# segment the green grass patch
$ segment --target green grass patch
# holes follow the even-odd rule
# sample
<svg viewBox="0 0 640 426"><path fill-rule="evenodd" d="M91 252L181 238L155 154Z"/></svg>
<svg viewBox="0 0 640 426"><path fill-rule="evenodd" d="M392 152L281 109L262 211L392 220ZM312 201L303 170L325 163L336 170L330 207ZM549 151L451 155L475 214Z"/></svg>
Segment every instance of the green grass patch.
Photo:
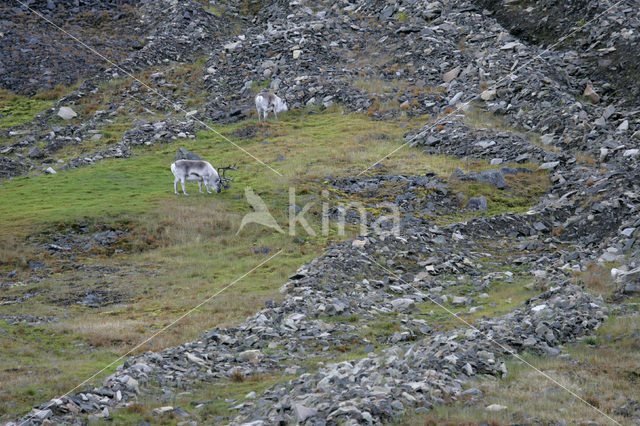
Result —
<svg viewBox="0 0 640 426"><path fill-rule="evenodd" d="M0 265L2 274L18 268L17 280L27 283L3 291L2 314L54 315L62 320L42 327L57 341L61 336L80 345L64 346L69 358L102 360L99 365L107 364L106 354L113 354L113 359L282 249L282 253L139 350L157 350L193 339L210 328L238 323L256 311L268 299L281 299L278 289L301 264L319 255L326 245L354 234L347 226L348 235L340 236L332 226L328 235L321 234L319 197L328 173L339 176L361 169L396 147L406 130L397 122L371 122L367 117L337 111L308 115L304 112L285 114L281 120L259 125L253 121L217 128L228 135L245 126L258 126L258 136L241 142L242 147L283 173L278 176L211 132L200 132L197 139L139 148L132 158L106 160L89 167L61 172L55 175L29 176L0 182L0 225L3 230L2 253L14 255L18 246L21 251L17 261ZM105 224L131 230L133 241L124 242L126 253L79 257L76 261L90 268L112 267L121 272L111 275L65 267L68 263L24 243L27 236L37 234L37 240L45 242L48 233L63 231L82 219L93 225ZM0 375L9 405L3 420L19 415L34 402L46 400L60 393L48 383L77 383L90 375L92 369L69 363L44 375L32 375L49 367L48 351L36 351L20 374L38 394L30 396L23 391L24 383L11 380L9 371ZM199 195L195 183L187 184L191 197L173 195L173 176L168 168L179 146L197 153L217 166L239 162L239 171L232 173L236 180L229 191L213 195ZM288 231L289 186L295 187L297 205L314 202L307 218L317 235L307 235L299 225L295 236L251 224L237 233L243 214L253 210L244 198L244 188L248 186L260 195L284 231ZM118 296L115 303L92 308L77 303L89 291L103 290ZM420 172L423 163L407 150L389 165L401 164L406 172ZM32 259L45 260L51 271L41 281L28 281L34 273L25 266ZM39 336L27 333L23 337L25 347L39 348ZM370 135L382 133L388 136L382 143ZM29 299L15 303L28 293Z"/></svg>
<svg viewBox="0 0 640 426"><path fill-rule="evenodd" d="M54 106L54 100L45 100L10 94L6 92L0 92L0 129L6 129L26 123L34 119L34 115Z"/></svg>
<svg viewBox="0 0 640 426"><path fill-rule="evenodd" d="M252 375L238 380L224 380L213 383L202 383L184 392L179 393L168 399L161 402L154 395L143 396L133 405L111 411L111 419L98 421L94 424L136 424L143 420L152 424L169 425L174 425L186 419L171 413L160 415L154 414L153 409L166 406L179 407L191 414L190 419L204 419L218 423L224 420L229 421L236 413L230 407L249 401L245 397L252 391L259 394L276 383L287 381L293 377L285 375Z"/></svg>
<svg viewBox="0 0 640 426"><path fill-rule="evenodd" d="M482 376L465 384L467 388L475 387L481 390L484 396L478 400L464 397L438 405L425 414L412 413L395 419L394 424L412 425L451 424L476 424L485 423L497 425L519 423L552 423L562 419L576 423L589 422L610 423L609 419L593 409L590 405L605 413L621 424L627 424L630 418L622 415L620 409L637 393L640 359L640 316L637 311L637 304L633 302L625 308L631 308L627 314L610 316L593 336L588 336L580 341L564 344L561 350L571 358L552 357L527 353L520 354L521 359L511 358L506 360L508 374L504 379ZM508 407L504 411L488 412L485 407L491 404L498 404ZM567 389L579 396L582 400L575 398Z"/></svg>
<svg viewBox="0 0 640 426"><path fill-rule="evenodd" d="M2 313L57 316L60 320L23 335L24 348L33 348L28 358L10 351L9 359L28 359L21 370L0 372L7 408L0 420L8 420L24 412L29 405L59 395L58 383L68 385L80 382L96 370L243 275L271 255L283 250L278 256L220 294L169 330L139 349L140 352L163 349L197 337L213 327L235 324L256 312L268 300L282 300L278 289L301 264L319 255L328 244L355 235L356 227L347 227L347 235L339 235L334 225L326 235L322 234L320 194L331 178L357 174L399 146L407 131L424 123L424 117L402 121L372 121L363 115L349 114L335 108L328 111L300 110L283 114L278 121L263 123L249 120L231 125L214 127L282 174L272 172L212 132L200 131L195 139L137 148L132 158L106 160L89 167L61 172L55 175L28 176L0 182L0 226L3 231L0 254L12 254L20 247L19 259L12 263L0 263L0 274L18 269L16 280L27 284L3 290ZM131 230L131 237L119 245L126 253L116 254L106 249L93 256L80 255L72 263L35 249L25 238L36 233L38 244L45 242L48 234L69 228L80 219L97 226L104 224ZM173 178L169 167L179 146L194 152L218 166L239 162L230 190L214 195L198 195L196 183L187 183L188 197L173 195ZM375 173L421 174L432 171L446 175L461 165L459 160L426 156L416 149L405 148L384 161ZM238 231L243 214L253 211L243 195L246 186L260 196L285 232L280 233L253 223ZM316 236L309 235L298 225L295 236L288 233L289 187L294 187L297 206L312 203L306 217ZM115 302L91 308L76 302L89 290L99 289L118 296ZM63 351L58 369L50 369L49 351L38 349L45 334L51 336L50 345L61 345ZM341 348L330 348L335 357L364 357L362 340ZM45 260L50 272L37 281L30 279L39 274L25 267L31 259ZM102 138L117 140L128 124L125 120L113 122L113 134ZM250 131L256 135L243 141L232 136L237 130ZM372 335L394 332L379 320ZM146 417L149 413L142 409L121 415ZM348 323L359 324L358 318L344 318ZM69 264L84 264L87 269L77 269ZM102 272L106 266L118 272ZM11 379L16 373L22 380Z"/></svg>
<svg viewBox="0 0 640 426"><path fill-rule="evenodd" d="M412 315L417 319L424 319L428 321L430 326L439 329L448 330L467 326L465 322L471 324L482 318L490 318L502 315L512 310L534 295L535 291L527 289L525 285L531 282L531 277L517 277L513 282L509 282L497 280L492 282L489 287L482 291L488 294L489 298L479 298L477 292L473 292L471 286L465 285L448 287L442 292L448 295L457 296L461 295L474 298L474 304L467 306L452 306L450 297L448 303L442 306L429 301L417 304L418 313ZM482 305L482 309L469 313L470 307ZM454 317L452 313L456 314L459 318Z"/></svg>
<svg viewBox="0 0 640 426"><path fill-rule="evenodd" d="M38 326L18 325L10 325L0 320L0 366L0 377L3 385L0 389L0 418L9 419L3 414L25 412L35 405L65 393L73 387L72 383L78 383L105 366L117 357L114 351L106 348L98 349L89 348L85 341L77 336L56 330L47 325ZM116 365L106 371L105 375L114 373ZM64 371L68 373L65 375L59 374Z"/></svg>
<svg viewBox="0 0 640 426"><path fill-rule="evenodd" d="M369 340L377 348L383 347L387 344L386 340L396 332L404 331L400 323L400 319L396 313L389 314L381 314L373 321L371 321L361 328L363 337Z"/></svg>

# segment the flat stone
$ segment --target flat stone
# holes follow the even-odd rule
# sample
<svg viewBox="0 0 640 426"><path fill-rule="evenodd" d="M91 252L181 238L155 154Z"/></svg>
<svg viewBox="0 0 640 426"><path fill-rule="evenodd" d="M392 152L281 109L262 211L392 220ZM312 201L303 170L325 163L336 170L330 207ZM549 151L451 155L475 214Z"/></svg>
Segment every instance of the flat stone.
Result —
<svg viewBox="0 0 640 426"><path fill-rule="evenodd" d="M307 407L301 404L294 404L293 409L296 418L299 422L303 422L309 418L317 415L317 410L312 408Z"/></svg>
<svg viewBox="0 0 640 426"><path fill-rule="evenodd" d="M594 122L595 125L601 127L605 127L606 125L606 119L603 117L598 117Z"/></svg>
<svg viewBox="0 0 640 426"><path fill-rule="evenodd" d="M637 229L634 227L628 227L630 228L626 228L621 231L621 234L627 237L631 237L635 231Z"/></svg>
<svg viewBox="0 0 640 426"><path fill-rule="evenodd" d="M599 95L597 93L593 87L589 83L585 88L583 92L583 96L590 100L593 103L598 103L600 99Z"/></svg>
<svg viewBox="0 0 640 426"><path fill-rule="evenodd" d="M247 350L238 354L238 357L244 361L254 362L253 363L257 362L262 358L262 354L260 350Z"/></svg>
<svg viewBox="0 0 640 426"><path fill-rule="evenodd" d="M497 94L496 90L494 89L484 90L480 95L481 99L485 101L490 101L495 99Z"/></svg>
<svg viewBox="0 0 640 426"><path fill-rule="evenodd" d="M53 415L53 412L49 409L43 410L39 410L35 409L35 411L33 415L36 419L43 420L47 419Z"/></svg>
<svg viewBox="0 0 640 426"><path fill-rule="evenodd" d="M78 114L71 108L69 107L61 107L58 112L57 115L62 118L62 119L67 120L77 117Z"/></svg>
<svg viewBox="0 0 640 426"><path fill-rule="evenodd" d="M415 303L414 300L406 298L401 298L391 301L391 305L392 305L394 310L397 311L405 311L413 309L415 307Z"/></svg>
<svg viewBox="0 0 640 426"><path fill-rule="evenodd" d="M544 223L538 221L533 224L534 229L541 232L544 231L548 230L548 229L544 224Z"/></svg>
<svg viewBox="0 0 640 426"><path fill-rule="evenodd" d="M548 145L552 144L555 138L555 135L551 134L544 134L546 135L542 135L540 138L541 143Z"/></svg>
<svg viewBox="0 0 640 426"><path fill-rule="evenodd" d="M531 308L532 311L537 313L538 312L542 311L542 310L546 309L547 305L546 304L542 304Z"/></svg>
<svg viewBox="0 0 640 426"><path fill-rule="evenodd" d="M42 158L45 156L44 152L41 151L37 146L32 148L31 148L28 153L28 156L31 158L35 159Z"/></svg>
<svg viewBox="0 0 640 426"><path fill-rule="evenodd" d="M395 6L393 5L387 5L381 12L378 18L382 21L386 21L390 19L391 17L395 12Z"/></svg>
<svg viewBox="0 0 640 426"><path fill-rule="evenodd" d="M483 196L479 196L481 197L473 197L468 200L467 205L467 209L472 210L487 211L488 205L487 199Z"/></svg>
<svg viewBox="0 0 640 426"><path fill-rule="evenodd" d="M199 156L181 147L180 147L177 152L175 158L176 161L181 159L194 160L201 160L203 159Z"/></svg>
<svg viewBox="0 0 640 426"><path fill-rule="evenodd" d="M469 395L473 397L482 397L483 393L480 389L476 388L470 388L466 390L462 392L461 391L461 395ZM467 363L465 366L465 368L468 364L470 368L470 365Z"/></svg>
<svg viewBox="0 0 640 426"><path fill-rule="evenodd" d="M452 299L452 305L459 306L461 306L469 304L471 300L470 298L462 296L454 296Z"/></svg>
<svg viewBox="0 0 640 426"><path fill-rule="evenodd" d="M509 42L499 48L502 50L509 50L514 49L522 44L520 42L512 41L514 42Z"/></svg>
<svg viewBox="0 0 640 426"><path fill-rule="evenodd" d="M629 129L629 121L625 119L618 127L616 131L620 133L625 132Z"/></svg>
<svg viewBox="0 0 640 426"><path fill-rule="evenodd" d="M186 358L190 361L196 363L200 365L204 365L205 363L205 361L201 358L191 353L187 352L186 354Z"/></svg>
<svg viewBox="0 0 640 426"><path fill-rule="evenodd" d="M237 41L235 42L231 42L224 45L223 48L228 52L232 52L241 48L242 47L242 43L241 41Z"/></svg>
<svg viewBox="0 0 640 426"><path fill-rule="evenodd" d="M497 412L502 411L507 409L508 407L502 405L496 404L492 404L484 408L488 411L493 412Z"/></svg>
<svg viewBox="0 0 640 426"><path fill-rule="evenodd" d="M603 112L602 117L606 120L610 118L615 112L615 108L614 105L608 105Z"/></svg>
<svg viewBox="0 0 640 426"><path fill-rule="evenodd" d="M638 293L640 293L640 283L638 282L631 282L626 284L625 284L622 290L623 294L630 295Z"/></svg>
<svg viewBox="0 0 640 426"><path fill-rule="evenodd" d="M356 239L352 241L352 247L356 248L360 248L364 247L367 243L367 241L366 239L360 240Z"/></svg>
<svg viewBox="0 0 640 426"><path fill-rule="evenodd" d="M443 76L444 83L448 83L455 79L459 74L460 70L460 67L458 66L445 73Z"/></svg>
<svg viewBox="0 0 640 426"><path fill-rule="evenodd" d="M28 264L30 270L37 270L42 269L46 267L46 263L45 262L37 261L29 261Z"/></svg>
<svg viewBox="0 0 640 426"><path fill-rule="evenodd" d="M152 410L152 414L159 416L172 412L175 409L171 406L165 406L163 407L159 407Z"/></svg>
<svg viewBox="0 0 640 426"><path fill-rule="evenodd" d="M539 169L546 170L552 170L556 168L557 168L560 163L559 161L551 161L553 162L548 162L544 163L539 166Z"/></svg>
<svg viewBox="0 0 640 426"><path fill-rule="evenodd" d="M449 105L454 105L458 103L462 97L464 92L460 91L449 100Z"/></svg>

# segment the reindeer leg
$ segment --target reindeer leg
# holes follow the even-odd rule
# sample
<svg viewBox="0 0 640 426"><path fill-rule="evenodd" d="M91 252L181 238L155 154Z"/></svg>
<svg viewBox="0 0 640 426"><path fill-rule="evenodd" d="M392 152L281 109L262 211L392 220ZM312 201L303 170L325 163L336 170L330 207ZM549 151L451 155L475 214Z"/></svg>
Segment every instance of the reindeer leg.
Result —
<svg viewBox="0 0 640 426"><path fill-rule="evenodd" d="M179 180L180 179L176 178L174 180L174 192L177 196L178 195L177 188L177 183Z"/></svg>
<svg viewBox="0 0 640 426"><path fill-rule="evenodd" d="M203 193L202 188L202 182L200 181L198 181L199 188L199 192L202 193ZM205 182L205 186L206 188L206 184Z"/></svg>
<svg viewBox="0 0 640 426"><path fill-rule="evenodd" d="M185 180L181 180L182 190L184 195L187 196L188 194L186 193L185 186Z"/></svg>

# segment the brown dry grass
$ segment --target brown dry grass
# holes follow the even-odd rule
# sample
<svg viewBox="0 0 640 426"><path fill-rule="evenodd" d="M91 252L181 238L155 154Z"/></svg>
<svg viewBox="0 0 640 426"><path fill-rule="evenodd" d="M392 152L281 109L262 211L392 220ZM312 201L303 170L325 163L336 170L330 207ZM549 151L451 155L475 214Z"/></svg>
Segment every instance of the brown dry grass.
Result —
<svg viewBox="0 0 640 426"><path fill-rule="evenodd" d="M508 362L508 376L505 381L488 376L471 382L466 386L479 388L484 394L482 403L471 403L463 400L436 407L430 413L401 419L398 424L416 425L431 424L511 424L515 423L532 424L547 424L563 419L569 424L579 424L583 422L595 422L608 425L612 421L598 412L593 406L621 424L631 424L631 419L620 414L617 409L625 404L628 398L636 398L640 378L640 315L636 312L627 316L610 318L597 332L595 338L586 339L582 342L565 345L564 352L570 355L571 360L541 356L525 355L525 360L558 382L554 383L521 361L513 360ZM494 413L486 412L485 407L491 404L499 404L509 407L505 411ZM585 401L577 399L563 388L569 389Z"/></svg>
<svg viewBox="0 0 640 426"><path fill-rule="evenodd" d="M596 293L602 294L608 296L616 288L615 281L611 276L611 271L612 265L608 264L600 264L593 262L588 263L585 271L575 273L574 277L574 281L579 284L582 285Z"/></svg>

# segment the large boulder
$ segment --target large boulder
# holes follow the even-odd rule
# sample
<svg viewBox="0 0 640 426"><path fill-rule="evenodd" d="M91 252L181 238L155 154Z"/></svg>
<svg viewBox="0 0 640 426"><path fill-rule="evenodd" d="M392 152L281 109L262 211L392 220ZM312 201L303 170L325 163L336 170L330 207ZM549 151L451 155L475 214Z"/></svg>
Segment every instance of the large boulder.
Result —
<svg viewBox="0 0 640 426"><path fill-rule="evenodd" d="M65 120L68 120L77 117L78 114L71 108L69 107L61 107L58 112L57 115L61 118Z"/></svg>
<svg viewBox="0 0 640 426"><path fill-rule="evenodd" d="M179 148L176 155L175 160L179 160L183 159L190 160L202 160L202 158L195 154L183 148Z"/></svg>
<svg viewBox="0 0 640 426"><path fill-rule="evenodd" d="M479 196L481 197L473 197L468 200L467 205L467 209L472 210L487 211L488 207L488 203L486 198L483 196Z"/></svg>
<svg viewBox="0 0 640 426"><path fill-rule="evenodd" d="M459 168L454 171L450 177L453 179L486 183L493 185L500 189L504 189L508 186L506 181L501 170L490 170L479 172L473 172L466 174Z"/></svg>

